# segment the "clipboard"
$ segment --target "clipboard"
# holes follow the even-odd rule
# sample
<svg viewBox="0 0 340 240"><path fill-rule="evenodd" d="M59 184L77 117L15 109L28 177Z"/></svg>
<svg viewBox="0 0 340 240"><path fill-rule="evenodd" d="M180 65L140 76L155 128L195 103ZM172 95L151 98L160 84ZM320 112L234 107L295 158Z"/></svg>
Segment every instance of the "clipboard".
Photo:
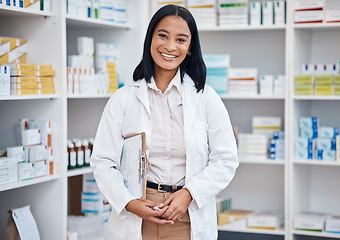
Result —
<svg viewBox="0 0 340 240"><path fill-rule="evenodd" d="M120 170L123 176L125 185L134 196L141 199L146 199L146 190L147 174L150 168L151 164L147 157L146 150L146 136L145 132L141 132L124 138L124 140L120 165ZM110 204L104 200L103 203L105 205Z"/></svg>

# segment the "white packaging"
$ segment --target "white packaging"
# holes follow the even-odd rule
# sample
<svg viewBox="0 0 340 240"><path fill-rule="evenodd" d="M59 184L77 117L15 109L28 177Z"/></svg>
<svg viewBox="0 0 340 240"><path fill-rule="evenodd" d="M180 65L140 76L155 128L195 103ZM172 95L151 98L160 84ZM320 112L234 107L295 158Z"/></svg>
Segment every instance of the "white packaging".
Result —
<svg viewBox="0 0 340 240"><path fill-rule="evenodd" d="M335 161L336 159L336 152L337 151L333 150L317 149L316 152L316 157L318 160L331 161Z"/></svg>
<svg viewBox="0 0 340 240"><path fill-rule="evenodd" d="M1 66L0 67L0 96L4 95L3 94L3 82L4 74L2 73L2 69L3 70Z"/></svg>
<svg viewBox="0 0 340 240"><path fill-rule="evenodd" d="M336 139L336 161L340 161L340 136L337 136Z"/></svg>
<svg viewBox="0 0 340 240"><path fill-rule="evenodd" d="M274 79L273 75L261 75L259 78L259 94L263 96L269 96L273 95L273 79Z"/></svg>
<svg viewBox="0 0 340 240"><path fill-rule="evenodd" d="M261 24L261 2L252 2L250 3L249 4L250 8L249 13L249 22L250 26L260 26Z"/></svg>
<svg viewBox="0 0 340 240"><path fill-rule="evenodd" d="M306 11L319 10L324 10L325 0L295 0L294 3L294 10L297 11Z"/></svg>
<svg viewBox="0 0 340 240"><path fill-rule="evenodd" d="M257 80L257 68L229 68L228 74L228 78L234 80L242 79Z"/></svg>
<svg viewBox="0 0 340 240"><path fill-rule="evenodd" d="M21 181L32 179L34 178L34 163L30 163L24 162L26 163L19 163L18 166L18 180Z"/></svg>
<svg viewBox="0 0 340 240"><path fill-rule="evenodd" d="M24 153L25 148L22 146L18 146L14 147L8 147L7 150L7 156L11 158L18 158L19 161L17 162L24 162L25 160L25 151Z"/></svg>
<svg viewBox="0 0 340 240"><path fill-rule="evenodd" d="M325 11L325 22L328 23L333 23L340 22L340 11L338 10L329 10Z"/></svg>
<svg viewBox="0 0 340 240"><path fill-rule="evenodd" d="M22 160L18 158L6 157L0 157L0 166L3 166L17 164Z"/></svg>
<svg viewBox="0 0 340 240"><path fill-rule="evenodd" d="M99 193L100 191L96 182L94 178L93 173L83 174L83 181L82 190L83 192L92 193Z"/></svg>
<svg viewBox="0 0 340 240"><path fill-rule="evenodd" d="M41 143L41 137L40 130L38 129L27 129L22 131L22 145L26 146L37 145Z"/></svg>
<svg viewBox="0 0 340 240"><path fill-rule="evenodd" d="M6 165L0 166L0 179L7 178L14 176L17 176L17 164L8 164L10 165Z"/></svg>
<svg viewBox="0 0 340 240"><path fill-rule="evenodd" d="M1 66L2 70L1 72L2 72L3 77L2 81L3 85L3 95L6 96L10 95L10 67L5 65L6 66Z"/></svg>
<svg viewBox="0 0 340 240"><path fill-rule="evenodd" d="M273 84L273 94L276 96L284 96L285 94L285 75L274 75Z"/></svg>
<svg viewBox="0 0 340 240"><path fill-rule="evenodd" d="M248 215L246 219L248 228L253 228L272 229L279 229L282 227L283 223L283 218L282 214L273 213L267 212L269 213L263 212L265 213L257 213Z"/></svg>
<svg viewBox="0 0 340 240"><path fill-rule="evenodd" d="M326 219L325 224L325 232L334 233L340 233L340 216L330 216Z"/></svg>
<svg viewBox="0 0 340 240"><path fill-rule="evenodd" d="M294 218L294 229L301 230L310 230L323 231L324 229L324 225L325 221L328 216L329 215L324 214L314 213L303 213L296 215Z"/></svg>
<svg viewBox="0 0 340 240"><path fill-rule="evenodd" d="M37 177L41 177L46 176L48 172L47 169L48 169L47 166L47 161L45 160L41 160L43 161L36 161L34 165L34 176Z"/></svg>
<svg viewBox="0 0 340 240"><path fill-rule="evenodd" d="M35 145L37 146L26 147L26 151L28 154L28 162L33 162L33 163L37 161L46 160L47 158L47 150L45 145Z"/></svg>
<svg viewBox="0 0 340 240"><path fill-rule="evenodd" d="M322 23L324 18L324 12L322 11L297 11L299 12L294 12L294 22L297 23Z"/></svg>
<svg viewBox="0 0 340 240"><path fill-rule="evenodd" d="M41 144L48 147L52 147L52 126L53 126L51 121L45 120L39 120L41 121L37 121L37 127L40 131L41 137Z"/></svg>
<svg viewBox="0 0 340 240"><path fill-rule="evenodd" d="M187 0L187 7L195 7L210 6L210 5L215 6L216 2L215 0Z"/></svg>
<svg viewBox="0 0 340 240"><path fill-rule="evenodd" d="M252 129L253 133L257 133L266 134L268 138L268 139L272 138L274 130L275 131L279 131L281 128L281 117L261 116L253 116L252 121Z"/></svg>
<svg viewBox="0 0 340 240"><path fill-rule="evenodd" d="M263 1L262 4L262 25L269 26L273 25L273 2L271 1Z"/></svg>
<svg viewBox="0 0 340 240"><path fill-rule="evenodd" d="M274 8L274 24L277 25L284 25L285 23L285 17L286 13L285 8L285 1L275 1L273 2Z"/></svg>

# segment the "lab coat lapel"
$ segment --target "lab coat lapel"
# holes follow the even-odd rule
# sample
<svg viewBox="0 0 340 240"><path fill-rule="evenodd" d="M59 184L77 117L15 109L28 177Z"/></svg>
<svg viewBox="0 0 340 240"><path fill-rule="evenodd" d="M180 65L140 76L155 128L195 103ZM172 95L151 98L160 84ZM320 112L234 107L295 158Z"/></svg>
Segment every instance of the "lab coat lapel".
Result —
<svg viewBox="0 0 340 240"><path fill-rule="evenodd" d="M188 147L190 136L191 131L196 111L198 106L198 102L200 94L198 94L193 82L189 76L185 75L183 81L182 89L183 97L183 105L184 127L184 134L185 138L186 152L189 148Z"/></svg>
<svg viewBox="0 0 340 240"><path fill-rule="evenodd" d="M136 92L136 96L144 107L148 114L148 115L150 119L150 106L148 94L148 88L147 83L144 79L135 83L136 86L139 86Z"/></svg>

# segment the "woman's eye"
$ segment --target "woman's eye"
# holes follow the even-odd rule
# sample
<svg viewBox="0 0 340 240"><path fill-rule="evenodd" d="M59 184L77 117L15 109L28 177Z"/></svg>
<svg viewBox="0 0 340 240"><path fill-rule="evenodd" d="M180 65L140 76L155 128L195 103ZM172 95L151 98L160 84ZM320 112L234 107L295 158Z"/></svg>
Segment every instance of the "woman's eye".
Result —
<svg viewBox="0 0 340 240"><path fill-rule="evenodd" d="M164 34L158 34L158 36L162 38L166 38L166 35Z"/></svg>
<svg viewBox="0 0 340 240"><path fill-rule="evenodd" d="M179 38L178 41L181 42L186 42L186 40L181 38Z"/></svg>

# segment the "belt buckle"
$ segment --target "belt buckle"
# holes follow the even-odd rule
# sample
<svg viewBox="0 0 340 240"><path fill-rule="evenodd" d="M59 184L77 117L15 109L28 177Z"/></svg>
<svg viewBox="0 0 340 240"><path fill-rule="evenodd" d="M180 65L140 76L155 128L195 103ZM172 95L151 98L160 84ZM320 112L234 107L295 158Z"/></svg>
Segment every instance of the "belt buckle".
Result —
<svg viewBox="0 0 340 240"><path fill-rule="evenodd" d="M167 185L163 183L158 183L157 191L160 192L168 192L166 190L162 190L161 187L161 185Z"/></svg>

